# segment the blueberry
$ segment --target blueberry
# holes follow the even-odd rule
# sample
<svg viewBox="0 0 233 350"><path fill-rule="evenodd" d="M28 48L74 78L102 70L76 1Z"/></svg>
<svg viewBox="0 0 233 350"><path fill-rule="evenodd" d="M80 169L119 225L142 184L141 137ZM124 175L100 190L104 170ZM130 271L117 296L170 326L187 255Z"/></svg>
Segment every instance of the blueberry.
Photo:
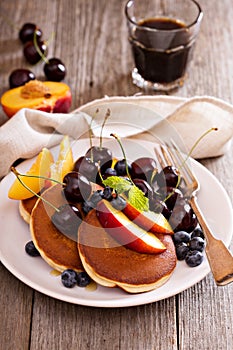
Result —
<svg viewBox="0 0 233 350"><path fill-rule="evenodd" d="M114 168L116 171L118 176L123 176L127 175L127 169L128 166L128 171L131 172L131 164L127 163L127 167L126 166L126 160L124 159L120 160L118 160L115 164Z"/></svg>
<svg viewBox="0 0 233 350"><path fill-rule="evenodd" d="M88 200L86 201L84 201L82 205L82 209L84 213L84 214L88 214L94 207L94 205L92 201Z"/></svg>
<svg viewBox="0 0 233 350"><path fill-rule="evenodd" d="M62 284L67 288L71 288L77 285L77 274L74 270L70 269L67 269L62 272L61 277Z"/></svg>
<svg viewBox="0 0 233 350"><path fill-rule="evenodd" d="M96 191L91 195L90 200L94 205L95 207L96 205L103 197L103 190L98 190Z"/></svg>
<svg viewBox="0 0 233 350"><path fill-rule="evenodd" d="M186 256L185 260L188 266L193 267L195 267L201 264L203 260L203 256L201 252L196 250L190 250Z"/></svg>
<svg viewBox="0 0 233 350"><path fill-rule="evenodd" d="M27 254L33 257L35 257L40 256L40 254L39 252L36 248L33 242L34 241L29 241L25 246L25 250Z"/></svg>
<svg viewBox="0 0 233 350"><path fill-rule="evenodd" d="M183 242L182 242L178 244L177 244L175 248L176 248L176 253L178 261L179 260L184 260L187 255L188 251L189 253L189 248L187 244Z"/></svg>
<svg viewBox="0 0 233 350"><path fill-rule="evenodd" d="M173 240L175 244L175 245L181 243L181 242L188 243L190 240L190 234L185 231L178 231L173 234Z"/></svg>
<svg viewBox="0 0 233 350"><path fill-rule="evenodd" d="M194 229L194 230L191 235L191 238L198 237L200 237L204 239L204 237L205 239L204 234L201 228L198 228Z"/></svg>
<svg viewBox="0 0 233 350"><path fill-rule="evenodd" d="M201 252L203 251L205 246L205 242L203 238L199 237L195 237L191 239L189 243L190 250L197 250Z"/></svg>
<svg viewBox="0 0 233 350"><path fill-rule="evenodd" d="M111 202L112 206L116 209L119 210L123 210L126 206L126 201L122 196L118 196L114 198L113 198Z"/></svg>
<svg viewBox="0 0 233 350"><path fill-rule="evenodd" d="M82 205L83 212L86 214L94 208L96 208L97 203L101 200L102 200L103 196L103 191L101 190L97 190L90 196L89 200L84 201Z"/></svg>
<svg viewBox="0 0 233 350"><path fill-rule="evenodd" d="M87 273L85 272L79 272L81 273L77 274L77 285L80 287L84 287L91 283L91 279Z"/></svg>
<svg viewBox="0 0 233 350"><path fill-rule="evenodd" d="M109 201L112 200L113 196L112 198L112 189L108 186L106 186L103 191L103 199L105 199Z"/></svg>

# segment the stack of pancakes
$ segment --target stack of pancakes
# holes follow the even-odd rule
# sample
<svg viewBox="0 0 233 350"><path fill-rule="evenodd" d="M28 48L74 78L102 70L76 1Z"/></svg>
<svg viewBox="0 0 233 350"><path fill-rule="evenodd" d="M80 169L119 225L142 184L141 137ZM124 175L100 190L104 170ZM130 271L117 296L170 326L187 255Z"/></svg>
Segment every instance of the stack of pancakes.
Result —
<svg viewBox="0 0 233 350"><path fill-rule="evenodd" d="M77 234L77 239L73 239L61 233L53 224L50 218L54 211L52 207L46 204L43 200L34 197L20 202L20 212L25 221L30 222L30 229L33 242L44 260L55 269L61 272L68 268L78 271L86 271L93 280L99 284L108 287L113 287L117 286L130 293L134 293L145 292L157 288L166 282L174 271L176 264L176 255L171 235L158 234L158 237L167 248L165 252L158 254L146 254L138 253L119 244L111 237L107 233L98 220L95 209L91 210L88 215L84 217ZM43 192L43 197L58 208L67 201L62 194L62 189L60 185L55 185Z"/></svg>

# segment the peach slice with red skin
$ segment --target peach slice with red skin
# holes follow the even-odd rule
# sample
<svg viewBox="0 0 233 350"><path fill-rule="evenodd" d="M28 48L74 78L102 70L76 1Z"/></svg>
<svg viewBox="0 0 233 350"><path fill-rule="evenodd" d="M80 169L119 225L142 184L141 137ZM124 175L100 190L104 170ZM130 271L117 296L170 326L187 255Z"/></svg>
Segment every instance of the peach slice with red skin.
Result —
<svg viewBox="0 0 233 350"><path fill-rule="evenodd" d="M172 234L174 233L169 223L162 213L157 213L150 211L141 211L139 210L130 203L127 200L126 206L123 210L123 213L132 221L136 224L144 229L144 230L149 231L153 233Z"/></svg>
<svg viewBox="0 0 233 350"><path fill-rule="evenodd" d="M11 89L7 91L2 95L1 100L2 107L4 111L9 118L11 117L22 108L29 108L43 111L51 113L68 113L70 108L72 99L70 90L69 86L64 83L58 82L53 82L49 81L43 82L36 80L32 80L23 86Z"/></svg>
<svg viewBox="0 0 233 350"><path fill-rule="evenodd" d="M106 232L110 235L119 243L131 249L140 253L151 254L156 254L164 252L166 248L161 241L157 238L155 234L146 231L134 223L121 211L114 208L111 203L106 200L101 200L97 205L96 212L97 210L97 216L103 228L105 228Z"/></svg>

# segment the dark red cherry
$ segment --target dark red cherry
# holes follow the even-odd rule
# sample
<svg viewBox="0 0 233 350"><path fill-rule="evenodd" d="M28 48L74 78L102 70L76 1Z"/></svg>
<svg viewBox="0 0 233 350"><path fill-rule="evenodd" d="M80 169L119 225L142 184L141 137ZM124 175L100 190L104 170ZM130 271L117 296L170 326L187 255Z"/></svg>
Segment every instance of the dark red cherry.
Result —
<svg viewBox="0 0 233 350"><path fill-rule="evenodd" d="M44 71L45 75L49 81L54 81L58 82L64 79L66 75L66 68L62 61L60 59L56 58L50 58L47 63L45 63L44 67Z"/></svg>
<svg viewBox="0 0 233 350"><path fill-rule="evenodd" d="M40 61L42 57L35 46L33 41L30 41L26 43L23 50L24 55L27 61L31 64L35 64ZM45 42L38 40L37 43L40 50L43 55L46 56L47 54L47 46Z"/></svg>
<svg viewBox="0 0 233 350"><path fill-rule="evenodd" d="M140 178L145 180L150 183L151 183L151 179L155 172L157 172L157 166L156 162L153 158L147 157L137 158L134 162L131 163L132 170L131 174L132 178Z"/></svg>
<svg viewBox="0 0 233 350"><path fill-rule="evenodd" d="M42 33L41 29L36 26L36 24L32 23L25 23L21 28L19 32L19 39L23 42L21 43L25 43L29 41L33 41L34 37L35 33L36 34L36 38L38 39L42 37Z"/></svg>
<svg viewBox="0 0 233 350"><path fill-rule="evenodd" d="M99 163L101 170L101 172L104 172L107 168L111 167L112 161L112 154L111 150L105 147L93 146L91 148L90 147L86 153L86 157L93 159L93 161Z"/></svg>
<svg viewBox="0 0 233 350"><path fill-rule="evenodd" d="M31 80L35 80L36 77L35 77L34 73L27 69L17 69L13 71L12 71L9 77L9 82L10 88L15 88L23 85Z"/></svg>
<svg viewBox="0 0 233 350"><path fill-rule="evenodd" d="M134 179L133 180L134 184L143 192L146 197L151 198L153 197L153 191L151 187L147 181L142 179L136 179L138 178Z"/></svg>
<svg viewBox="0 0 233 350"><path fill-rule="evenodd" d="M176 204L169 219L169 222L171 226L175 232L180 231L185 231L189 233L193 231L196 227L198 223L198 222L197 218L190 205L187 201L181 200Z"/></svg>
<svg viewBox="0 0 233 350"><path fill-rule="evenodd" d="M81 202L88 199L91 193L91 185L88 179L83 175L74 171L65 175L64 179L63 180L64 185L63 186L63 191L65 196L68 201L75 202Z"/></svg>
<svg viewBox="0 0 233 350"><path fill-rule="evenodd" d="M75 161L73 169L74 171L78 172L86 177L89 181L96 182L98 171L99 168L98 163L93 161L89 158L85 156L81 156Z"/></svg>
<svg viewBox="0 0 233 350"><path fill-rule="evenodd" d="M75 240L77 239L77 232L78 228L82 221L82 217L81 213L77 207L71 204L67 203L58 208L59 209L58 213L57 211L52 215L51 220L55 227L62 233L69 236L69 238L71 238Z"/></svg>
<svg viewBox="0 0 233 350"><path fill-rule="evenodd" d="M169 210L165 202L161 200L158 197L154 198L156 197L149 199L149 206L150 210L155 212L156 213L162 213L167 220L168 220L171 214L171 210Z"/></svg>
<svg viewBox="0 0 233 350"><path fill-rule="evenodd" d="M173 210L174 207L177 201L178 200L183 198L183 193L178 188L168 187L162 187L164 188L159 188L158 192L161 196L161 199L164 200L169 210Z"/></svg>
<svg viewBox="0 0 233 350"><path fill-rule="evenodd" d="M177 168L173 166L167 166L161 170L156 176L155 178L159 187L163 187L167 186L168 187L177 187L177 185L179 177L179 172Z"/></svg>

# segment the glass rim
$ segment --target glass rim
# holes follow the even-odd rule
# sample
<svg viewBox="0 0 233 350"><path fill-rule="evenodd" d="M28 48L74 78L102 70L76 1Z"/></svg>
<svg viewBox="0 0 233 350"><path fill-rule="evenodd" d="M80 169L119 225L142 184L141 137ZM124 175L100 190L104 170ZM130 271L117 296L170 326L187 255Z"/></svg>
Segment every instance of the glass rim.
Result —
<svg viewBox="0 0 233 350"><path fill-rule="evenodd" d="M139 23L134 21L129 15L128 11L131 5L134 1L135 0L128 0L125 6L125 14L129 22L130 22L135 26L143 30L145 30L153 32L177 32L182 31L188 28L190 28L197 24L201 22L203 17L203 12L201 7L199 3L195 0L189 0L192 2L197 6L198 10L198 14L194 21L187 25L183 28L171 29L159 29L153 28L146 26L140 26Z"/></svg>

